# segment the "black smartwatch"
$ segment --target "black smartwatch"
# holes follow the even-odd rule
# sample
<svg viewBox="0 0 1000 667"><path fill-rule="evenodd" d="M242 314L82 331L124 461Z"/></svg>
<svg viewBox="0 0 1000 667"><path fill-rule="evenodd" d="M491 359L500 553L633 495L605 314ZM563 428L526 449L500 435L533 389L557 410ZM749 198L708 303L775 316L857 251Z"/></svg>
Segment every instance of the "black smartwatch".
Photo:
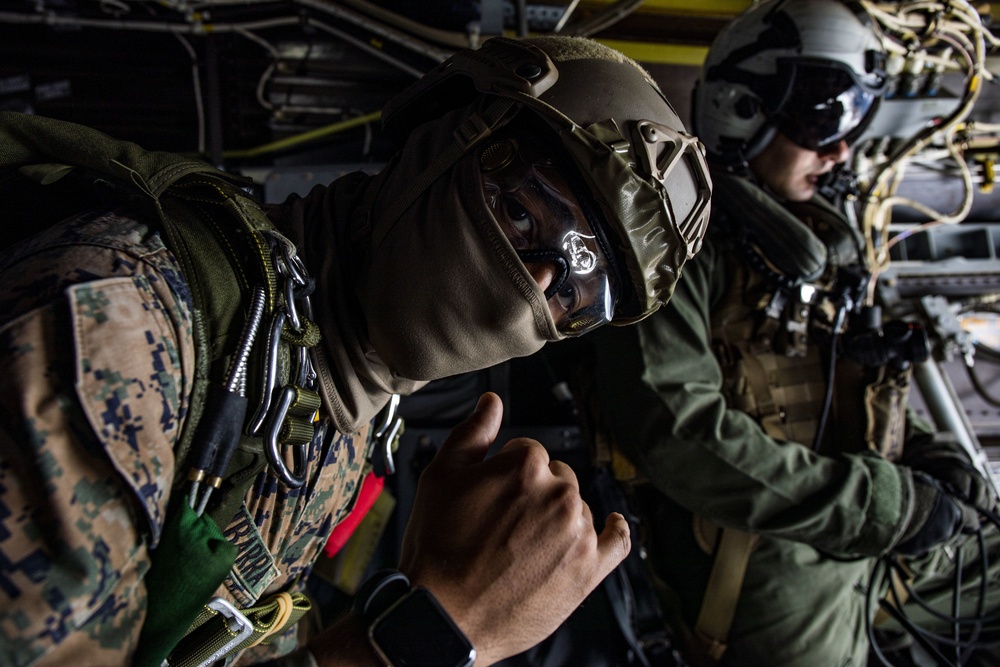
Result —
<svg viewBox="0 0 1000 667"><path fill-rule="evenodd" d="M366 626L369 642L382 662L389 667L472 667L476 657L476 651L472 644L430 591L421 587L413 588L405 575L395 570L384 570L373 575L359 590L354 601L354 610Z"/></svg>

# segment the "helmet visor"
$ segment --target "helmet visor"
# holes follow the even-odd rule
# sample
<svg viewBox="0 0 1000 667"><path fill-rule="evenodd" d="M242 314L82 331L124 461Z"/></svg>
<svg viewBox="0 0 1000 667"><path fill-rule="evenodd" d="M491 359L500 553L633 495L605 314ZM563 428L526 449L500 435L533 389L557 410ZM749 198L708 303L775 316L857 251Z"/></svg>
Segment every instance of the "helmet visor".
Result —
<svg viewBox="0 0 1000 667"><path fill-rule="evenodd" d="M792 62L782 67L788 83L788 94L778 109L773 112L772 119L776 127L793 142L806 149L815 151L843 140L851 143L869 121L879 96L868 87L858 82L850 69L829 63Z"/></svg>
<svg viewBox="0 0 1000 667"><path fill-rule="evenodd" d="M578 336L612 320L617 299L615 275L603 233L592 220L593 215L580 202L566 177L551 159L544 157L528 142L507 138L486 144L480 157L481 181L487 203L492 214L522 261L544 264L551 269L551 280L544 290L549 310L558 331L565 336Z"/></svg>

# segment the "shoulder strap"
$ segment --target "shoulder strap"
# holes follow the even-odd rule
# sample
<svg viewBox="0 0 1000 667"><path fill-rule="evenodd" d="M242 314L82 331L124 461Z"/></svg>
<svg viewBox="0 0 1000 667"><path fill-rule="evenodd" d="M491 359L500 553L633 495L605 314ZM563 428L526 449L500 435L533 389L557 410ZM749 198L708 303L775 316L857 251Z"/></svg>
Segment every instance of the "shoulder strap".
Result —
<svg viewBox="0 0 1000 667"><path fill-rule="evenodd" d="M245 185L242 179L224 173L199 160L190 159L174 153L147 150L131 142L115 139L92 128L54 119L8 111L0 113L0 173L15 169L35 180L46 179L46 183L53 182L74 168L84 168L134 185L155 201L173 184L192 174L207 174L235 189Z"/></svg>
<svg viewBox="0 0 1000 667"><path fill-rule="evenodd" d="M657 594L652 572L648 568L640 549L634 547L625 559L603 582L611 612L623 637L633 652L637 667L684 667L683 660L674 648L664 611ZM638 517L627 511L631 504L621 483L608 465L593 465L580 471L583 475L592 474L592 488L596 498L596 509L605 514L612 511L623 512L629 522L633 535L639 534Z"/></svg>
<svg viewBox="0 0 1000 667"><path fill-rule="evenodd" d="M271 258L260 231L273 228L264 213L243 193L248 181L218 170L202 161L167 152L148 151L134 143L115 139L89 127L54 119L13 112L0 112L0 197L24 208L21 217L32 220L32 226L16 224L18 213L14 211L15 224L7 226L4 245L11 244L16 229L29 228L31 233L87 206L102 203L136 202L160 220L165 241L177 258L192 293L196 356L196 368L191 405L177 453L177 461L185 460L206 402L207 387L214 368L225 367L228 341L239 333L232 325L247 307L249 284L265 286L268 312L278 298ZM64 210L43 208L51 202L58 202ZM54 186L59 186L59 197L52 197Z"/></svg>
<svg viewBox="0 0 1000 667"><path fill-rule="evenodd" d="M741 591L749 557L759 537L750 533L730 528L722 528L705 593L694 630L694 641L712 661L720 661L727 647L728 637ZM696 522L700 517L696 515Z"/></svg>

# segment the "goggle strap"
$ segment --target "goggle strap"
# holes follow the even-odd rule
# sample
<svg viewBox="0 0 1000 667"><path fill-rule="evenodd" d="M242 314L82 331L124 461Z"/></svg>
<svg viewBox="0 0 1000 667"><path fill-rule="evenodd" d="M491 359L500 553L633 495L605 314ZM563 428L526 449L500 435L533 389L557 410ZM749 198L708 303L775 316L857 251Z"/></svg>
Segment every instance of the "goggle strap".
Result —
<svg viewBox="0 0 1000 667"><path fill-rule="evenodd" d="M554 249L530 249L528 250L516 250L517 254L522 263L535 262L545 262L554 263L557 267L557 276L544 292L546 301L554 296L561 290L568 278L570 270L569 262L563 253Z"/></svg>

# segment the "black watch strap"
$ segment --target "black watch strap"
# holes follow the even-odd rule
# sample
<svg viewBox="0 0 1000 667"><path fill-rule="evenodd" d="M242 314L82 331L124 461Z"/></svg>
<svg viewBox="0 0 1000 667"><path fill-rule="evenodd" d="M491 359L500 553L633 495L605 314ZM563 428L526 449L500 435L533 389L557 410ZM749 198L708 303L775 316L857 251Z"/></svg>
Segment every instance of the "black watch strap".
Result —
<svg viewBox="0 0 1000 667"><path fill-rule="evenodd" d="M370 644L383 664L391 666L414 665L425 665L429 667L472 667L476 657L474 646L430 591L422 587L412 587L404 574L394 570L384 570L375 574L363 584L356 595L353 610L365 626Z"/></svg>
<svg viewBox="0 0 1000 667"><path fill-rule="evenodd" d="M397 570L380 570L370 577L359 589L356 595L353 607L354 612L362 619L366 628L373 623L396 602L411 591L411 585L406 575Z"/></svg>

